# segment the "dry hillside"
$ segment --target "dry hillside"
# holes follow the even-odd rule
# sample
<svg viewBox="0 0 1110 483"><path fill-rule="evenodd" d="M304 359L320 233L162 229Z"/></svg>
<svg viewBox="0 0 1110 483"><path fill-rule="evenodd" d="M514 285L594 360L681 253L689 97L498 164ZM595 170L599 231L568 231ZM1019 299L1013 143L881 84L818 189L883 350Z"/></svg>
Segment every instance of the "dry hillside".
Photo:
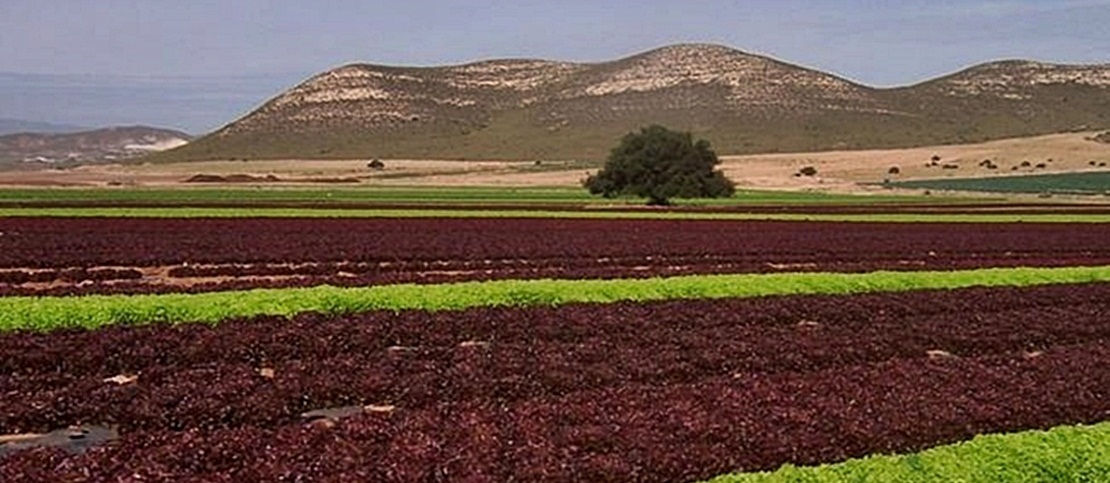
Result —
<svg viewBox="0 0 1110 483"><path fill-rule="evenodd" d="M128 126L67 133L19 133L0 136L0 162L18 162L38 164L46 164L77 161L83 162L125 159L137 157L151 152L169 149L183 145L191 139L189 135L178 131L141 126Z"/></svg>
<svg viewBox="0 0 1110 483"><path fill-rule="evenodd" d="M265 103L259 109L190 145L163 156L162 160L384 157L458 159L596 159L604 156L620 135L645 124L658 123L704 135L724 154L918 146L1103 128L1110 124L1110 65L1071 66L1019 61L994 62L908 87L876 90L835 76L722 46L694 44L666 47L612 62L580 64L534 60L496 60L458 66L418 68L356 64L322 73Z"/></svg>

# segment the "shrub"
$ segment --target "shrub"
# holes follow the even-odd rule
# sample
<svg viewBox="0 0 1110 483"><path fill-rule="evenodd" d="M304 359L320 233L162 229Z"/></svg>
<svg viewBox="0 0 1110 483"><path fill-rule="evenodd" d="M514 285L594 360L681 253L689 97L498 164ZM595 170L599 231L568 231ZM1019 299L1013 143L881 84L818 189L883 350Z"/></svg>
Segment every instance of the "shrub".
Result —
<svg viewBox="0 0 1110 483"><path fill-rule="evenodd" d="M733 183L725 177L721 171L714 169L720 162L708 141L694 139L691 133L673 131L657 124L642 129L639 133L628 133L611 152L605 166L597 174L587 178L584 185L592 194L600 194L607 198L630 195L647 198L650 205L667 205L671 198L726 197L731 196L735 190Z"/></svg>

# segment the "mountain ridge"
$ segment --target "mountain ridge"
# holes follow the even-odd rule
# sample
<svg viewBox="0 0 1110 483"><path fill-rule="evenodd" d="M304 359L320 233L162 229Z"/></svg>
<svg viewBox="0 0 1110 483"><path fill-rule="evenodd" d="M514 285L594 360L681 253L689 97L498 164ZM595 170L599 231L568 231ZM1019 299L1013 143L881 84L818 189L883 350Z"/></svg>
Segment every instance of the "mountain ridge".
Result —
<svg viewBox="0 0 1110 483"><path fill-rule="evenodd" d="M902 87L875 88L818 70L716 44L676 44L605 62L579 63L534 59L499 59L436 67L409 67L356 63L319 73L270 100L251 113L186 146L161 155L157 159L412 157L491 159L600 158L620 135L645 124L660 123L708 137L723 154L760 152L891 147L972 141L1110 126L1110 64L1070 65L1018 60L981 63L947 75Z"/></svg>
<svg viewBox="0 0 1110 483"><path fill-rule="evenodd" d="M193 138L190 134L175 130L138 125L126 126L117 126L62 133L24 132L0 135L0 161L13 162L17 161L38 163L75 162L85 162L136 158L148 153L179 147Z"/></svg>
<svg viewBox="0 0 1110 483"><path fill-rule="evenodd" d="M16 134L23 133L58 133L75 132L88 129L77 125L9 118L0 118L0 135Z"/></svg>

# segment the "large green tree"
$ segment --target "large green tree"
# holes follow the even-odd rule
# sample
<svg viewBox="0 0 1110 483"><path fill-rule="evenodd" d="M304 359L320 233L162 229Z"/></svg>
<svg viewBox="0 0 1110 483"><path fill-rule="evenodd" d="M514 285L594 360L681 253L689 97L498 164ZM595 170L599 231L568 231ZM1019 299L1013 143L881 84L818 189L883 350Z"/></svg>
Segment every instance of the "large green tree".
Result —
<svg viewBox="0 0 1110 483"><path fill-rule="evenodd" d="M624 136L619 145L612 150L605 166L595 175L588 177L584 185L593 194L600 194L605 197L631 196L646 197L650 205L666 205L674 198L729 197L735 192L734 184L715 168L720 161L707 140L694 140L691 133L673 131L658 125L653 125Z"/></svg>

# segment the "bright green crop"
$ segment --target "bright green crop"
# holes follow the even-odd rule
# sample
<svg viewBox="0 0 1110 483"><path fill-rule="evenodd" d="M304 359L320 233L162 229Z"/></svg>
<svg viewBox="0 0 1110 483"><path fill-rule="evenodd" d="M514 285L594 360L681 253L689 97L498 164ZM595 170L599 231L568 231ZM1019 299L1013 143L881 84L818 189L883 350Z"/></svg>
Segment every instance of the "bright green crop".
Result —
<svg viewBox="0 0 1110 483"><path fill-rule="evenodd" d="M934 223L1110 223L1110 214L1056 213L1023 214L1017 213L823 213L753 213L731 212L633 211L570 210L566 211L510 209L480 210L429 208L407 209L374 209L215 207L106 207L84 208L61 207L57 208L0 208L0 217L127 217L150 218L188 218L205 217L228 218L263 217L278 218L300 217L309 218L551 218L574 219L672 219L695 220L770 220L793 221Z"/></svg>
<svg viewBox="0 0 1110 483"><path fill-rule="evenodd" d="M0 297L0 330L49 330L61 328L93 328L114 324L178 323L198 322L215 323L228 319L264 315L291 316L300 312L351 313L372 310L451 310L471 307L557 305L573 303L743 297L800 294L843 294L956 288L978 286L1024 286L1067 283L1110 282L1110 266L1092 267L1032 268L1004 268L957 271L930 271L851 273L801 273L708 275L645 279L587 280L514 280L424 285L412 284L346 288L328 286L187 294L130 295L100 295L73 297Z"/></svg>
<svg viewBox="0 0 1110 483"><path fill-rule="evenodd" d="M880 482L917 483L977 482L1020 483L1057 482L1110 482L1110 422L1089 426L1061 426L1048 431L1030 431L1012 434L978 436L970 441L934 448L914 454L893 456L879 455L816 467L796 467L789 464L771 473L743 473L723 476L713 479L708 483L781 483L794 482L817 483Z"/></svg>

